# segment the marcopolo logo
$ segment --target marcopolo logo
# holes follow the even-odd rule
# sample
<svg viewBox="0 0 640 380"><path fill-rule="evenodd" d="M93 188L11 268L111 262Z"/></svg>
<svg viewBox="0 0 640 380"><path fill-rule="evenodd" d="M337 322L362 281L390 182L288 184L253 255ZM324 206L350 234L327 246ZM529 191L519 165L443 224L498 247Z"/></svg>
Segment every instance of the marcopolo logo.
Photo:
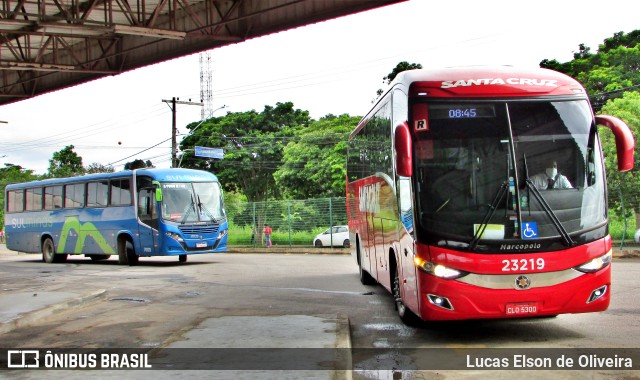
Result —
<svg viewBox="0 0 640 380"><path fill-rule="evenodd" d="M500 245L500 250L503 251L514 250L516 251L538 249L542 248L542 245L539 243L532 243L530 244L504 244Z"/></svg>

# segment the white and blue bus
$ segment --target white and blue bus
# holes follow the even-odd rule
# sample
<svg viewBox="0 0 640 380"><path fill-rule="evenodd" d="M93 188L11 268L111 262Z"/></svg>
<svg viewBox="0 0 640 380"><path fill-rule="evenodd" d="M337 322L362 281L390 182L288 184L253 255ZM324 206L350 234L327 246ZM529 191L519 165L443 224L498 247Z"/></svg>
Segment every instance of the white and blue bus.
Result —
<svg viewBox="0 0 640 380"><path fill-rule="evenodd" d="M42 252L42 260L49 263L66 261L68 255L84 255L94 260L104 260L117 253L121 265L136 265L140 256L178 256L180 262L186 262L188 254L200 254L226 251L228 227L220 183L214 174L200 170L175 169L142 169L112 173L94 174L69 178L51 179L8 185L5 191L5 215L6 247L11 250L32 253Z"/></svg>

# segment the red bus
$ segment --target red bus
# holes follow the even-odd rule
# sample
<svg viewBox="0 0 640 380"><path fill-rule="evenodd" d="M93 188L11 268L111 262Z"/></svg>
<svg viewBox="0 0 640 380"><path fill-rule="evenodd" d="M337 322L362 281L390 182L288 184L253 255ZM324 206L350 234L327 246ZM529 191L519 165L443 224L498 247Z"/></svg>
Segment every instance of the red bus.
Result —
<svg viewBox="0 0 640 380"><path fill-rule="evenodd" d="M606 180L602 152L595 125L610 127L616 140L619 171L633 168L634 139L627 125L615 117L594 115L585 90L577 81L561 73L543 69L518 69L510 67L409 70L398 75L385 93L350 135L347 164L347 206L352 255L358 264L362 284L380 284L392 294L399 317L408 324L423 320L450 320L550 316L561 314L604 311L610 303L612 244L608 231Z"/></svg>

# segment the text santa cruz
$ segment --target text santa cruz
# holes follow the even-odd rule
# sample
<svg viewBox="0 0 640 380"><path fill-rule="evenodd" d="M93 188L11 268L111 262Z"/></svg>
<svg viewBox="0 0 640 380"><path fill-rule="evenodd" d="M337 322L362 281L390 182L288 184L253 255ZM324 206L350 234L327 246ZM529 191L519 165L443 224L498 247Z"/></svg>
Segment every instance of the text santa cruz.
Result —
<svg viewBox="0 0 640 380"><path fill-rule="evenodd" d="M479 78L477 79L457 80L443 81L441 84L441 88L445 89L449 88L474 86L493 85L521 85L536 86L557 87L558 85L557 80L547 79L521 78L509 78L505 79L501 78Z"/></svg>

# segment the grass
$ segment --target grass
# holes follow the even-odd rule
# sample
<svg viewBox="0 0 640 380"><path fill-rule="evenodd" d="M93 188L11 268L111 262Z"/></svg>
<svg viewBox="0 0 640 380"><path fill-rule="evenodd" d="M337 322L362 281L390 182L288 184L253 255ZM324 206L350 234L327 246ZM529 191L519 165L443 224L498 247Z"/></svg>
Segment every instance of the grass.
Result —
<svg viewBox="0 0 640 380"><path fill-rule="evenodd" d="M284 245L309 246L313 245L313 238L318 234L325 230L327 228L321 228L314 231L293 231L290 233L287 231L274 230L272 236L272 243L276 245ZM231 226L229 231L228 244L238 246L249 245L253 245L251 237L251 228L247 227L237 227ZM256 237L256 245L258 246L262 245L261 239L263 234L259 233Z"/></svg>
<svg viewBox="0 0 640 380"><path fill-rule="evenodd" d="M290 235L288 231L275 230L272 235L272 240L273 244L282 245L307 246L313 245L313 240L316 235L324 231L327 228L319 228L313 231L292 231ZM635 217L628 217L626 222L627 224L625 232L624 220L616 215L611 214L609 221L609 231L614 241L622 241L624 234L624 240L627 244L633 242L636 226ZM228 244L230 245L243 246L252 245L251 233L251 229L247 227L239 227L231 226L229 231ZM261 232L256 237L258 246L261 246Z"/></svg>
<svg viewBox="0 0 640 380"><path fill-rule="evenodd" d="M625 222L622 218L612 214L611 213L609 221L609 231L614 241L620 241L624 238L625 242L629 242L633 241L634 236L636 229L635 217L628 217L626 221L627 225L625 231Z"/></svg>

